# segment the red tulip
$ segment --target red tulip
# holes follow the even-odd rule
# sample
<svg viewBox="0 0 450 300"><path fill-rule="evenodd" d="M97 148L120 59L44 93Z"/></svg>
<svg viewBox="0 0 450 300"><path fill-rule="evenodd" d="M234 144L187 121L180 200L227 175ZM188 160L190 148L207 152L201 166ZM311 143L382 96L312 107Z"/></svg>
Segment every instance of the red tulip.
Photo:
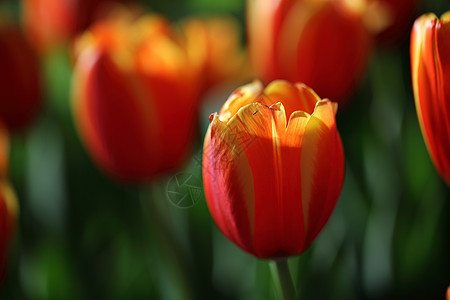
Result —
<svg viewBox="0 0 450 300"><path fill-rule="evenodd" d="M79 54L74 73L74 115L83 141L94 160L103 170L117 178L129 181L145 181L163 172L179 168L186 158L195 132L198 106L198 88L195 84L199 75L198 70L191 67L186 53L173 38L168 22L159 17L151 16L142 18L134 22L126 19L118 19L101 22L92 27L80 40L76 50Z"/></svg>
<svg viewBox="0 0 450 300"><path fill-rule="evenodd" d="M110 4L121 0L28 0L24 0L22 6L22 10L24 25L28 37L34 48L43 53L47 52L55 47L64 45L73 37L80 32L86 29L96 18Z"/></svg>
<svg viewBox="0 0 450 300"><path fill-rule="evenodd" d="M18 211L18 206L15 194L9 183L2 179L0 182L0 283L3 281L5 274L7 262L6 263L8 249L10 244L15 227Z"/></svg>
<svg viewBox="0 0 450 300"><path fill-rule="evenodd" d="M219 228L230 240L244 250L260 258L274 258L300 254L311 244L328 220L338 199L344 179L344 155L341 140L335 124L336 103L321 99L309 88L301 84L292 85L284 81L273 81L264 90L260 82L254 82L238 89L230 96L218 114L210 115L211 122L204 143L203 166L203 175L206 199L211 213Z"/></svg>
<svg viewBox="0 0 450 300"><path fill-rule="evenodd" d="M38 60L24 39L19 29L12 24L2 23L0 27L0 120L11 130L21 129L30 123L30 122L36 115L41 105L41 90Z"/></svg>
<svg viewBox="0 0 450 300"><path fill-rule="evenodd" d="M442 16L440 20L433 14L426 14L420 17L415 21L411 36L411 64L412 82L417 113L419 121L426 144L431 157L439 173L448 185L450 185L450 11Z"/></svg>
<svg viewBox="0 0 450 300"><path fill-rule="evenodd" d="M342 103L346 100L361 77L367 63L371 44L371 35L364 25L362 14L344 4L344 1L276 0L248 0L248 29L250 57L258 76L262 77L265 82L277 79L286 79L293 82L303 82L311 87L321 95Z"/></svg>

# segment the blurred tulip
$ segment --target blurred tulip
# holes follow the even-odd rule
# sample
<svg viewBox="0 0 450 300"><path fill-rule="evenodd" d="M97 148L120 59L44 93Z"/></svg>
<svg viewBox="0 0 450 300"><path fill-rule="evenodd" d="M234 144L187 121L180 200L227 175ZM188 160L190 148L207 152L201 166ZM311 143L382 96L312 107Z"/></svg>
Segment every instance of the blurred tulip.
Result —
<svg viewBox="0 0 450 300"><path fill-rule="evenodd" d="M211 122L204 143L203 166L203 175L206 199L211 213L219 228L230 240L244 250L260 258L275 258L301 254L311 244L326 223L334 209L342 188L344 176L344 155L341 140L335 124L336 103L321 99L309 88L302 84L293 85L284 81L273 81L264 90L260 82L254 82L238 89L230 96L218 115L210 115Z"/></svg>
<svg viewBox="0 0 450 300"><path fill-rule="evenodd" d="M0 284L3 280L5 275L7 262L6 263L8 249L11 241L17 219L18 211L18 205L17 200L15 194L13 190L7 181L1 179L0 182Z"/></svg>
<svg viewBox="0 0 450 300"><path fill-rule="evenodd" d="M204 88L205 90L217 84L229 81L239 84L252 78L250 68L245 53L240 45L240 36L239 27L236 21L232 18L220 17L211 17L206 19L195 18L191 18L182 22L181 27L185 45L191 60L198 65L204 75Z"/></svg>
<svg viewBox="0 0 450 300"><path fill-rule="evenodd" d="M320 1L314 0L248 0L248 31L250 58L257 74L267 82L276 79L286 79L293 82L303 82L325 97L341 103L345 102L362 76L367 63L371 46L371 35L364 25L361 9L348 6L345 1L336 0L332 1L324 0Z"/></svg>
<svg viewBox="0 0 450 300"><path fill-rule="evenodd" d="M108 173L119 179L130 181L144 181L163 172L179 168L188 154L196 127L198 105L199 71L191 65L186 52L173 37L168 22L161 17L147 16L134 21L124 18L105 21L96 24L80 38L75 48L78 55L74 72L73 91L75 120L84 143L95 161Z"/></svg>
<svg viewBox="0 0 450 300"><path fill-rule="evenodd" d="M418 118L427 147L432 159L439 173L448 185L450 185L450 11L442 16L440 20L433 14L426 14L420 17L415 21L411 36L411 49L410 47L412 82L415 101Z"/></svg>
<svg viewBox="0 0 450 300"><path fill-rule="evenodd" d="M378 39L382 42L396 42L401 40L406 39L409 28L412 26L414 19L414 13L417 6L419 0L366 0L370 3L374 3L378 4L380 9L384 15L385 21L387 26L382 30L378 34Z"/></svg>
<svg viewBox="0 0 450 300"><path fill-rule="evenodd" d="M450 300L450 286L449 286L446 293L446 300Z"/></svg>
<svg viewBox="0 0 450 300"><path fill-rule="evenodd" d="M113 3L121 0L24 0L22 6L22 11L24 26L28 37L33 47L43 53L45 53L54 48L65 44L78 33L84 30L100 15Z"/></svg>
<svg viewBox="0 0 450 300"><path fill-rule="evenodd" d="M1 68L0 73L0 120L7 126L9 130L18 130L28 125L38 112L41 106L41 90L39 65L36 57L29 46L24 39L22 33L17 27L10 23L0 23L0 64Z"/></svg>

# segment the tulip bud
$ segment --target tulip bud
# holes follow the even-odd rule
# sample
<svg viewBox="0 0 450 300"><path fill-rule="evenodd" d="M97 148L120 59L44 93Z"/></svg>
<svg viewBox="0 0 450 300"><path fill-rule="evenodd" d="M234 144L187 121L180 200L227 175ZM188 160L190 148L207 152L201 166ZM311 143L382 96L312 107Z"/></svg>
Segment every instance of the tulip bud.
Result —
<svg viewBox="0 0 450 300"><path fill-rule="evenodd" d="M277 79L284 79L294 82L303 82L325 97L341 103L347 99L360 79L367 63L371 45L371 35L364 25L361 8L355 9L346 5L345 1L287 0L276 1L272 0L248 0L248 30L250 58L258 76L262 77L265 82Z"/></svg>
<svg viewBox="0 0 450 300"><path fill-rule="evenodd" d="M198 71L191 67L186 52L173 37L167 21L158 16L146 16L136 21L117 19L105 21L96 24L82 37L76 51L79 55L76 61L73 85L74 113L80 134L90 154L102 169L116 178L128 181L145 181L163 172L179 168L187 156L195 132L198 104Z"/></svg>
<svg viewBox="0 0 450 300"><path fill-rule="evenodd" d="M220 230L234 243L247 252L260 258L277 258L300 254L311 244L326 223L334 209L342 188L344 176L344 155L341 140L336 127L335 118L337 104L327 100L322 100L309 88L302 84L293 85L284 81L273 81L264 90L260 82L254 82L238 89L230 96L219 113L211 116L211 123L205 138L203 160L203 174L205 193L209 209Z"/></svg>
<svg viewBox="0 0 450 300"><path fill-rule="evenodd" d="M38 60L24 39L19 29L12 24L4 23L0 23L0 29L0 121L4 123L9 130L19 130L29 124L31 120L35 117L41 105L41 90Z"/></svg>
<svg viewBox="0 0 450 300"><path fill-rule="evenodd" d="M5 275L7 262L6 263L8 249L15 229L15 225L17 220L18 210L18 205L16 197L14 192L9 183L2 179L0 182L0 284L3 280Z"/></svg>
<svg viewBox="0 0 450 300"><path fill-rule="evenodd" d="M410 49L411 63L412 82L417 113L421 129L430 155L439 173L446 183L450 186L450 11L442 16L440 20L433 14L427 14L423 15L416 20L411 34L411 45Z"/></svg>

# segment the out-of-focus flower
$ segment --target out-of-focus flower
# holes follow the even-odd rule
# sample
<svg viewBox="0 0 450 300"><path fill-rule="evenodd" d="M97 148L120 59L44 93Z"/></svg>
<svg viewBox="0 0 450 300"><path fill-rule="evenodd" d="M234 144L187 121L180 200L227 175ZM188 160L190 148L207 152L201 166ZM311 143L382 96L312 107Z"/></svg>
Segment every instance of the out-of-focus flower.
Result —
<svg viewBox="0 0 450 300"><path fill-rule="evenodd" d="M361 77L367 63L372 42L371 34L365 25L363 15L365 8L363 4L358 6L354 4L362 1L326 0L283 0L279 1L271 0L248 0L248 31L250 58L257 74L266 82L276 79L286 79L293 82L304 82L324 97L343 103L348 97Z"/></svg>
<svg viewBox="0 0 450 300"><path fill-rule="evenodd" d="M450 300L450 286L449 286L446 293L446 299L449 300Z"/></svg>
<svg viewBox="0 0 450 300"><path fill-rule="evenodd" d="M238 89L230 96L218 115L210 115L211 122L204 142L203 171L205 194L210 211L220 230L233 242L244 250L260 258L270 258L297 255L303 252L317 236L331 215L340 194L344 177L344 155L341 140L335 124L336 103L321 99L309 88L302 84L293 85L284 81L273 81L264 90L261 82L254 82Z"/></svg>
<svg viewBox="0 0 450 300"><path fill-rule="evenodd" d="M43 53L47 53L50 49L64 45L74 36L85 29L113 3L121 0L24 0L22 4L22 11L24 26L28 37L33 47Z"/></svg>
<svg viewBox="0 0 450 300"><path fill-rule="evenodd" d="M412 82L417 113L419 121L426 144L431 157L439 173L448 185L450 185L450 11L442 16L440 20L432 13L423 15L416 20L411 35L411 43L410 47Z"/></svg>
<svg viewBox="0 0 450 300"><path fill-rule="evenodd" d="M4 178L7 176L9 160L9 134L6 128L0 123L0 178Z"/></svg>
<svg viewBox="0 0 450 300"><path fill-rule="evenodd" d="M414 19L414 13L418 3L421 0L366 0L371 4L376 4L384 17L386 25L384 29L379 32L377 38L382 42L394 42L400 41L407 37L407 34L413 23Z"/></svg>
<svg viewBox="0 0 450 300"><path fill-rule="evenodd" d="M238 24L234 19L225 17L210 17L205 19L197 18L191 18L186 20L181 23L181 30L183 37L185 46L192 62L196 63L204 75L204 88L205 90L217 84L229 81L239 84L251 78L251 69L247 59L246 54L240 46L240 33Z"/></svg>
<svg viewBox="0 0 450 300"><path fill-rule="evenodd" d="M7 255L11 240L14 231L18 213L18 205L16 197L14 192L9 183L5 179L0 179L0 283L2 282L5 275L6 268L7 262Z"/></svg>
<svg viewBox="0 0 450 300"><path fill-rule="evenodd" d="M97 23L79 39L75 48L76 61L73 85L74 113L80 134L90 154L103 170L117 178L129 181L144 181L162 172L178 168L185 160L191 145L196 126L199 94L199 70L190 62L187 52L174 37L171 28L166 20L157 16L147 16L134 20L126 18L116 18Z"/></svg>
<svg viewBox="0 0 450 300"><path fill-rule="evenodd" d="M41 87L39 65L35 55L25 40L20 30L12 23L0 23L0 117L0 121L6 125L9 130L19 130L26 126L35 117L41 106Z"/></svg>

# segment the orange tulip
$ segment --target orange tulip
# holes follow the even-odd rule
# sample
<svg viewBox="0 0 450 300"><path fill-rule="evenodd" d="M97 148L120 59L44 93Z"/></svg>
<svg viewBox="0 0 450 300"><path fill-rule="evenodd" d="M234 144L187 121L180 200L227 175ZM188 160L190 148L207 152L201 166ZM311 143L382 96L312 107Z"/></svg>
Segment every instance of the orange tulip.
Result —
<svg viewBox="0 0 450 300"><path fill-rule="evenodd" d="M363 73L366 65L371 47L371 35L364 25L362 15L356 8L347 6L345 1L335 0L248 0L248 32L250 57L258 76L262 77L264 81L270 81L276 79L284 79L294 82L303 82L311 87L321 95L342 103L346 100Z"/></svg>
<svg viewBox="0 0 450 300"><path fill-rule="evenodd" d="M204 90L221 83L229 81L240 82L250 79L250 67L247 63L246 57L244 52L240 46L240 34L238 25L234 19L223 17L211 17L205 19L195 18L191 18L182 22L181 27L185 46L192 61L196 63L204 75Z"/></svg>
<svg viewBox="0 0 450 300"><path fill-rule="evenodd" d="M30 123L31 120L35 117L41 106L41 90L38 60L24 39L19 29L14 25L10 23L0 23L0 120L11 130L16 130L21 129Z"/></svg>
<svg viewBox="0 0 450 300"><path fill-rule="evenodd" d="M80 38L75 48L75 52L78 56L75 67L73 84L74 114L83 141L91 155L103 170L117 178L130 181L145 181L163 172L179 168L187 156L195 132L198 106L198 70L191 65L186 52L173 37L170 26L163 18L155 16L146 16L135 21L125 18L118 18L97 23Z"/></svg>
<svg viewBox="0 0 450 300"><path fill-rule="evenodd" d="M211 123L204 142L203 169L204 188L209 209L220 230L234 243L244 250L260 258L270 258L283 257L300 254L312 243L326 223L333 211L343 185L344 173L344 155L341 140L335 124L336 103L321 99L309 88L302 84L293 85L284 81L273 81L264 90L260 82L254 82L237 89L228 99L219 113L210 116Z"/></svg>
<svg viewBox="0 0 450 300"><path fill-rule="evenodd" d="M78 33L84 30L95 20L98 15L101 15L108 5L119 0L28 0L24 0L22 6L22 11L24 26L28 37L33 47L43 53L45 53L54 48L65 44Z"/></svg>
<svg viewBox="0 0 450 300"><path fill-rule="evenodd" d="M18 211L18 206L15 194L13 190L7 181L1 179L0 182L0 284L3 280L5 275L7 254L8 248L10 244L15 227Z"/></svg>
<svg viewBox="0 0 450 300"><path fill-rule="evenodd" d="M446 293L446 299L449 300L450 300L450 286L449 286Z"/></svg>
<svg viewBox="0 0 450 300"><path fill-rule="evenodd" d="M417 113L419 121L426 144L431 157L439 173L448 185L450 185L450 11L442 16L440 20L433 14L426 14L420 17L415 21L411 36L411 64L412 82Z"/></svg>

